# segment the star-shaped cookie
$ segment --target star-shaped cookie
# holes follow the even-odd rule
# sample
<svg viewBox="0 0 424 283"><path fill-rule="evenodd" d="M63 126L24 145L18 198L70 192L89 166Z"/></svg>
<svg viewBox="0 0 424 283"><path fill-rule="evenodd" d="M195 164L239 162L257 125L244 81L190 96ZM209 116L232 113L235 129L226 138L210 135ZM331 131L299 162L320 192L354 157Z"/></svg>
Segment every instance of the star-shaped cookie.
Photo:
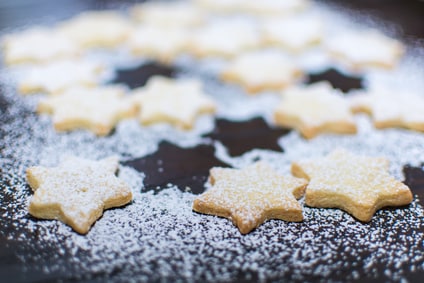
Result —
<svg viewBox="0 0 424 283"><path fill-rule="evenodd" d="M306 138L312 138L321 133L326 132L344 134L354 134L357 130L353 115L350 111L348 102L345 99L337 90L333 89L329 83L325 82L313 84L309 86L289 88L283 94L283 98L281 102L277 107L274 114L275 122L278 125L296 129Z"/></svg>
<svg viewBox="0 0 424 283"><path fill-rule="evenodd" d="M194 80L176 80L158 76L150 78L145 87L134 90L133 99L140 108L139 117L140 122L145 125L156 123L164 122L172 124L179 128L187 130L192 128L196 117L201 114L214 113L216 107L212 99L203 93L200 81Z"/></svg>
<svg viewBox="0 0 424 283"><path fill-rule="evenodd" d="M246 91L252 94L268 90L280 90L296 82L302 75L301 70L285 56L279 53L263 51L255 51L253 52L246 53L237 57L226 66L221 73L220 76L224 81L237 83L246 89Z"/></svg>
<svg viewBox="0 0 424 283"><path fill-rule="evenodd" d="M18 91L22 94L29 94L39 92L44 92L48 94L58 94L71 87L80 86L91 87L96 85L99 83L102 73L105 69L104 65L100 63L92 61L79 59L80 60L63 60L52 62L47 64L29 68L27 72L23 75L18 84Z"/></svg>
<svg viewBox="0 0 424 283"><path fill-rule="evenodd" d="M51 114L54 126L57 131L66 131L83 128L91 131L97 135L101 136L109 134L110 132L121 119L135 116L137 108L132 101L130 97L126 97L123 88L119 86L105 86L91 89L83 88L76 88L70 89L62 94L55 96L50 96L40 101L38 108L38 112Z"/></svg>
<svg viewBox="0 0 424 283"><path fill-rule="evenodd" d="M424 132L424 97L417 94L406 92L402 90L383 88L376 88L366 92L357 94L350 97L352 111L356 113L360 112L364 112L372 116L373 121L376 128L402 127L413 130Z"/></svg>
<svg viewBox="0 0 424 283"><path fill-rule="evenodd" d="M57 30L74 41L80 46L85 48L94 47L114 47L126 40L132 30L132 26L128 20L117 12L113 11L104 11L94 11L84 12L60 24Z"/></svg>
<svg viewBox="0 0 424 283"><path fill-rule="evenodd" d="M215 215L230 219L239 229L242 234L248 233L261 224L269 219L279 219L287 221L303 221L302 206L295 200L300 198L303 194L307 183L305 180L296 178L291 176L283 176L274 171L270 166L263 162L259 162L242 169L232 169L215 167L210 170L210 174L209 181L213 186L204 193L195 199L193 205L193 210L197 212Z"/></svg>
<svg viewBox="0 0 424 283"><path fill-rule="evenodd" d="M368 67L393 68L397 63L404 52L404 48L401 43L393 39L389 38L375 30L365 30L360 32L353 32L336 35L330 38L325 44L329 52L335 59L339 60L355 70L360 70Z"/></svg>
<svg viewBox="0 0 424 283"><path fill-rule="evenodd" d="M18 33L5 36L2 41L4 52L4 59L6 64L33 63L40 63L60 58L75 57L80 53L79 49L75 43L70 39L51 29L40 27L34 27Z"/></svg>
<svg viewBox="0 0 424 283"><path fill-rule="evenodd" d="M103 210L124 205L128 203L132 200L132 194L131 190L127 184L115 176L115 173L118 169L119 163L117 158L113 157L106 158L99 161L93 161L75 157L66 157L58 167L49 168L38 166L27 168L27 180L34 193L30 201L28 209L29 213L35 217L45 219L57 219L72 227L77 233L86 234L94 222L102 216Z"/></svg>
<svg viewBox="0 0 424 283"><path fill-rule="evenodd" d="M294 176L308 179L309 183L306 190L305 198L305 202L308 206L324 208L339 208L349 213L359 220L366 222L370 221L375 212L382 207L391 206L400 206L409 204L412 200L412 194L409 188L401 182L394 179L389 173L389 161L385 158L378 158L355 155L343 149L338 149L329 154L328 156L321 158L297 161L292 163L292 172Z"/></svg>

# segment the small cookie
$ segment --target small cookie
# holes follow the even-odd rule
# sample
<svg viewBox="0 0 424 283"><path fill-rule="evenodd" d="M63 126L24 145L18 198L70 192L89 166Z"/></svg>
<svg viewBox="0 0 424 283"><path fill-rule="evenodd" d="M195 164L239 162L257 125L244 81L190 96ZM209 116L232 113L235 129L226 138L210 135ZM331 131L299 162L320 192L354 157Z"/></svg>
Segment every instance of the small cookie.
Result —
<svg viewBox="0 0 424 283"><path fill-rule="evenodd" d="M209 12L225 13L240 12L242 4L243 4L244 0L193 0L194 4L203 9L204 9Z"/></svg>
<svg viewBox="0 0 424 283"><path fill-rule="evenodd" d="M374 89L366 93L357 94L350 97L351 108L354 113L364 112L372 116L375 127L380 129L394 127L401 127L413 130L424 132L424 100L423 96L399 90L381 88L379 89Z"/></svg>
<svg viewBox="0 0 424 283"><path fill-rule="evenodd" d="M73 88L68 90L62 94L55 96L50 96L40 101L38 108L38 112L51 114L54 126L57 131L66 131L83 128L91 131L98 136L108 135L118 122L122 119L135 116L137 108L129 97L124 97L125 93L122 87L118 86L103 86L89 89L85 88Z"/></svg>
<svg viewBox="0 0 424 283"><path fill-rule="evenodd" d="M84 60L62 60L31 68L25 73L18 84L18 91L22 94L29 94L39 92L45 92L48 94L58 94L71 87L80 86L91 87L97 85L100 79L102 72L105 68L104 65L97 62Z"/></svg>
<svg viewBox="0 0 424 283"><path fill-rule="evenodd" d="M249 22L236 20L220 20L198 29L193 35L188 46L188 51L198 57L226 57L224 58L232 57L243 51L255 48L260 45L262 40L257 26Z"/></svg>
<svg viewBox="0 0 424 283"><path fill-rule="evenodd" d="M89 12L81 13L73 18L60 24L58 28L59 31L77 43L82 47L86 48L93 47L114 47L120 44L126 40L132 30L131 23L118 13L111 11L91 11Z"/></svg>
<svg viewBox="0 0 424 283"><path fill-rule="evenodd" d="M39 63L66 57L76 57L80 52L76 44L74 44L71 40L60 34L50 29L39 27L35 27L15 34L7 35L3 38L2 43L4 50L4 59L6 64L10 65L24 63Z"/></svg>
<svg viewBox="0 0 424 283"><path fill-rule="evenodd" d="M291 61L285 56L279 53L263 51L256 51L243 54L237 57L224 68L220 75L221 79L227 82L234 82L243 86L247 92L252 94L263 91L270 90L280 90L295 83L303 74L301 70Z"/></svg>
<svg viewBox="0 0 424 283"><path fill-rule="evenodd" d="M330 54L336 59L346 64L356 70L360 70L364 68L371 67L388 68L386 69L394 68L404 52L404 48L401 43L393 39L387 37L375 30L366 30L368 31L354 32L333 36L325 44Z"/></svg>
<svg viewBox="0 0 424 283"><path fill-rule="evenodd" d="M317 18L306 16L293 16L285 18L280 18L264 19L262 27L264 34L264 41L268 44L280 47L292 52L299 52L320 42L323 36L323 23Z"/></svg>
<svg viewBox="0 0 424 283"><path fill-rule="evenodd" d="M209 181L213 186L194 200L193 206L193 210L197 212L215 215L230 219L239 229L242 234L248 233L261 224L269 219L279 219L287 221L303 221L302 206L295 200L300 198L303 194L307 183L305 180L296 178L291 176L283 176L274 171L270 166L263 162L259 162L243 169L232 169L215 167L210 170L210 174Z"/></svg>
<svg viewBox="0 0 424 283"><path fill-rule="evenodd" d="M389 173L389 161L385 158L376 158L364 156L357 156L345 150L337 149L324 158L312 159L294 162L292 165L292 172L294 176L308 179L309 183L306 190L305 198L305 202L308 206L324 208L339 208L347 212L359 220L366 222L370 221L376 211L382 207L391 206L399 206L406 205L412 202L412 194L410 190L407 186L393 178Z"/></svg>
<svg viewBox="0 0 424 283"><path fill-rule="evenodd" d="M147 2L133 6L131 9L131 14L132 18L141 23L155 26L170 27L184 27L188 28L202 24L205 18L205 16L202 11L195 6L190 4L191 3L175 1L176 2Z"/></svg>
<svg viewBox="0 0 424 283"><path fill-rule="evenodd" d="M201 114L214 113L216 108L215 103L207 96L203 93L201 83L196 80L174 80L158 76L154 76L147 82L146 86L135 90L134 92L133 99L140 108L139 120L142 124L146 125L163 122L170 123L181 129L187 130L192 128L196 117Z"/></svg>
<svg viewBox="0 0 424 283"><path fill-rule="evenodd" d="M26 172L28 184L34 192L29 204L28 210L31 215L38 218L47 219L56 219L70 226L77 232L81 234L86 234L95 221L101 217L104 210L114 207L122 206L132 201L132 194L131 190L127 184L115 176L115 173L118 169L119 163L117 158L113 157L106 158L99 161L93 161L75 157L67 157L58 167L50 168L38 166L28 168Z"/></svg>
<svg viewBox="0 0 424 283"><path fill-rule="evenodd" d="M320 82L309 86L299 87L294 87L286 90L283 94L283 98L280 104L276 109L274 113L275 123L280 126L293 128L299 131L305 138L310 139L323 132L343 134L353 134L357 132L357 128L347 100L327 82Z"/></svg>
<svg viewBox="0 0 424 283"><path fill-rule="evenodd" d="M134 55L151 57L166 62L170 61L185 50L187 46L188 36L187 31L181 28L169 27L161 27L145 25L140 25L131 35L128 41L129 48Z"/></svg>

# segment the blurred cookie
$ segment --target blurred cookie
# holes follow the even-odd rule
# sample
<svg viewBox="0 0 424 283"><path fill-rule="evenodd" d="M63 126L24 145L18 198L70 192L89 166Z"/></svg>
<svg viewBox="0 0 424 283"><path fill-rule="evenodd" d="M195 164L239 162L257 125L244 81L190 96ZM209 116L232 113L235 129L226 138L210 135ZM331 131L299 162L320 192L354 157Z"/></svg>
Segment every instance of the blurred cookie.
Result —
<svg viewBox="0 0 424 283"><path fill-rule="evenodd" d="M51 114L54 126L57 131L68 131L78 129L87 129L99 136L108 135L118 122L122 119L135 116L136 112L136 107L129 97L125 97L125 93L123 88L119 86L103 86L95 88L72 88L59 95L54 96L50 96L41 100L38 106L38 113L44 113Z"/></svg>
<svg viewBox="0 0 424 283"><path fill-rule="evenodd" d="M376 158L372 157L355 155L345 150L338 149L334 151L325 157L292 162L292 174L297 177L305 178L310 181L306 189L305 202L308 206L324 208L339 208L347 212L359 220L366 222L370 221L377 210L383 207L390 206L401 206L406 205L412 202L412 194L409 188L401 182L394 179L389 173L389 161L385 158Z"/></svg>
<svg viewBox="0 0 424 283"><path fill-rule="evenodd" d="M303 194L307 183L305 180L296 178L291 176L283 176L276 172L267 164L263 162L259 162L242 169L232 169L215 167L210 170L209 182L213 186L204 193L196 198L193 203L193 210L201 213L215 215L230 219L239 229L242 234L246 234L266 221L270 219L279 219L287 221L303 221L302 206L295 200L300 198Z"/></svg>
<svg viewBox="0 0 424 283"><path fill-rule="evenodd" d="M344 97L327 82L320 82L309 86L289 88L283 92L283 98L274 113L275 123L278 125L296 129L306 138L312 138L321 133L355 134L357 130L353 115L351 114L348 102Z"/></svg>
<svg viewBox="0 0 424 283"><path fill-rule="evenodd" d="M230 61L222 71L220 75L223 81L238 83L249 93L253 94L259 92L269 90L274 91L283 89L290 85L294 84L302 75L302 71L290 60L285 56L279 53L263 51L256 51L243 54Z"/></svg>
<svg viewBox="0 0 424 283"><path fill-rule="evenodd" d="M57 167L49 168L38 166L28 168L26 172L27 181L34 193L30 200L28 210L31 215L38 218L47 219L56 219L70 226L77 232L82 234L86 234L97 219L101 217L104 210L114 207L122 206L132 201L132 193L130 187L114 175L119 167L118 158L112 157L107 158L97 161L93 161L76 157L70 156L62 160L64 161Z"/></svg>
<svg viewBox="0 0 424 283"><path fill-rule="evenodd" d="M195 122L196 116L208 113L214 113L216 108L215 103L208 96L203 93L200 81L194 80L176 80L158 76L153 76L144 87L134 90L133 99L139 107L139 120L143 125L147 125L164 122L169 123L181 129L187 130L192 128Z"/></svg>

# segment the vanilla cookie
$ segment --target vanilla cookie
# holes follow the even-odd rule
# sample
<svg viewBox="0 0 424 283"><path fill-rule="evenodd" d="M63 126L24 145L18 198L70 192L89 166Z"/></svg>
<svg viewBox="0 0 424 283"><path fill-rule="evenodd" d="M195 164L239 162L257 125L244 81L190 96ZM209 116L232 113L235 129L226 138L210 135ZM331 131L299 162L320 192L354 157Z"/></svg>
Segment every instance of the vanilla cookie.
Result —
<svg viewBox="0 0 424 283"><path fill-rule="evenodd" d="M246 234L266 221L270 219L279 219L287 221L303 221L302 206L295 200L300 198L303 194L307 183L305 180L289 176L280 175L264 162L259 162L243 169L232 169L215 167L210 170L209 182L213 186L194 200L193 207L194 211L206 214L216 215L230 219L238 228L242 234Z"/></svg>
<svg viewBox="0 0 424 283"><path fill-rule="evenodd" d="M186 130L191 129L198 115L209 113L214 113L216 108L215 103L208 96L203 93L200 81L194 80L174 80L159 76L155 76L150 79L144 87L135 90L133 96L134 101L140 107L139 119L142 124L146 125L163 122L172 124L179 128Z"/></svg>
<svg viewBox="0 0 424 283"><path fill-rule="evenodd" d="M305 198L305 202L308 206L324 208L339 208L347 212L359 220L366 222L370 221L376 211L383 207L390 206L402 206L411 203L413 198L410 189L401 182L394 179L389 173L389 161L385 158L377 158L365 156L357 156L345 150L337 149L324 158L312 159L294 162L292 165L292 172L294 176L305 178L309 181L306 191Z"/></svg>
<svg viewBox="0 0 424 283"><path fill-rule="evenodd" d="M197 29L190 40L188 47L189 52L198 57L223 57L225 58L232 57L243 51L252 49L258 47L261 43L262 39L258 28L254 23L236 20L218 20L198 29Z"/></svg>
<svg viewBox="0 0 424 283"><path fill-rule="evenodd" d="M173 2L147 2L136 5L131 8L131 14L132 18L141 23L155 26L176 27L184 27L188 28L202 24L205 20L205 16L202 10L198 9L197 7L186 2L175 1Z"/></svg>
<svg viewBox="0 0 424 283"><path fill-rule="evenodd" d="M274 113L275 123L278 125L296 129L306 138L312 138L321 133L355 134L357 130L353 115L350 111L349 104L345 98L327 82L320 82L308 86L291 88L284 91L282 101L277 107Z"/></svg>
<svg viewBox="0 0 424 283"><path fill-rule="evenodd" d="M28 210L31 215L37 218L48 219L56 219L70 226L77 232L81 234L86 234L97 219L101 217L104 210L114 207L120 207L132 201L132 194L131 190L127 184L115 176L119 166L119 162L117 158L111 157L96 161L89 160L76 157L66 157L59 166L51 168L37 166L28 168L26 172L27 181L34 193L30 200Z"/></svg>
<svg viewBox="0 0 424 283"><path fill-rule="evenodd" d="M2 40L2 43L4 51L4 62L9 65L23 63L40 63L52 60L69 57L69 58L78 56L80 53L78 46L71 40L63 35L51 29L40 27L34 27L15 34L6 35Z"/></svg>
<svg viewBox="0 0 424 283"><path fill-rule="evenodd" d="M123 119L135 116L137 109L133 102L130 98L125 96L124 89L120 86L103 86L95 88L72 88L59 95L54 96L50 96L41 100L38 106L38 113L44 113L51 114L54 126L57 131L68 131L78 129L87 129L99 136L108 135L118 122Z"/></svg>
<svg viewBox="0 0 424 283"><path fill-rule="evenodd" d="M351 108L354 113L364 112L372 116L375 127L380 129L394 127L401 127L413 130L424 132L424 97L421 95L410 93L400 89L377 88L369 91L350 96Z"/></svg>
<svg viewBox="0 0 424 283"><path fill-rule="evenodd" d="M226 65L220 75L221 79L227 82L233 82L241 85L247 92L252 94L263 91L269 90L274 91L283 89L290 85L294 84L303 74L301 70L291 61L285 56L279 53L263 51L255 51L240 55Z"/></svg>
<svg viewBox="0 0 424 283"><path fill-rule="evenodd" d="M361 70L364 68L371 67L388 68L386 69L394 68L404 52L404 48L402 44L396 40L387 37L375 30L366 30L364 31L347 33L335 35L328 40L325 45L331 55L337 60L356 70Z"/></svg>
<svg viewBox="0 0 424 283"><path fill-rule="evenodd" d="M245 0L192 0L193 3L197 6L209 12L226 13L241 12L241 8L244 1Z"/></svg>
<svg viewBox="0 0 424 283"><path fill-rule="evenodd" d="M100 63L92 61L77 59L79 60L61 60L38 66L29 68L20 79L18 86L18 91L22 94L29 94L39 92L44 92L48 94L58 94L71 87L80 86L90 87L95 86L99 83L102 73L105 69L104 65Z"/></svg>
<svg viewBox="0 0 424 283"><path fill-rule="evenodd" d="M127 39L132 30L132 26L128 20L117 12L111 11L91 11L89 12L84 12L60 24L58 28L59 31L84 48L93 47L114 47L120 44Z"/></svg>
<svg viewBox="0 0 424 283"><path fill-rule="evenodd" d="M167 62L170 61L183 52L187 48L188 35L187 31L184 29L172 27L163 27L147 25L140 25L131 35L128 41L129 48L134 55L150 57L158 60Z"/></svg>
<svg viewBox="0 0 424 283"><path fill-rule="evenodd" d="M263 0L259 1L255 0L244 0L240 6L240 10L244 12L249 13L256 15L269 16L282 16L295 13L301 11L305 9L309 6L309 0Z"/></svg>
<svg viewBox="0 0 424 283"><path fill-rule="evenodd" d="M267 44L283 48L291 52L301 52L307 48L319 44L323 37L323 25L322 21L315 17L307 16L292 16L288 17L265 19L262 24L262 28L264 35L264 40Z"/></svg>

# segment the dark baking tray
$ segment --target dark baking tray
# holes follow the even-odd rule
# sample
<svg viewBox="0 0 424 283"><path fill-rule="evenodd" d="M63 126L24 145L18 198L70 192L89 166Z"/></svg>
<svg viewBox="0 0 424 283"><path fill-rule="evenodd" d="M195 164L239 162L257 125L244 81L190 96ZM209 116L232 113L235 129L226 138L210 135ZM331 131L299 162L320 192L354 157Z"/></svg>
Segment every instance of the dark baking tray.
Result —
<svg viewBox="0 0 424 283"><path fill-rule="evenodd" d="M49 265L49 255L55 253L55 249L37 250L37 244L32 248L25 248L19 245L14 241L7 238L8 234L13 230L11 223L5 223L0 218L0 282L33 282L72 281L81 280L81 276L75 276L78 270L71 266L64 266L60 271L47 273L39 269L32 268L31 263L26 261L25 257L32 258L36 255L40 255L41 262L36 265ZM137 1L65 0L61 1L47 0L32 1L26 0L0 1L0 30L14 29L26 25L30 25L63 19L82 11L92 9L118 8L122 5ZM376 18L399 30L404 41L416 44L422 44L424 40L424 2L408 0L384 0L328 1L319 1L333 3L344 9L351 9ZM415 168L406 165L404 169L406 182L420 199L420 204L424 206L424 173L421 168ZM113 281L113 272L111 277L105 277L107 271L100 271L83 277L84 280L102 282L108 279ZM350 88L352 81L343 79L331 73L319 79L326 78L332 80L342 88ZM405 276L410 282L422 282L424 275L423 269L414 271L406 271ZM245 278L242 268L236 272L238 276L229 281L238 282L257 281L255 274L251 274L251 279ZM345 281L343 275L353 270L345 270L336 278L315 277L307 278L307 281L326 281L331 279L337 281ZM175 148L168 144L161 144L159 155L170 156L175 153ZM253 133L263 126L261 121L252 121L244 125L249 132L249 127ZM385 282L387 277L370 278L363 276L357 280L363 282ZM200 158L206 149L199 147L190 152L190 158ZM0 139L7 134L1 127L8 122L6 115L0 115L0 122ZM8 107L8 103L3 99L0 88L0 113L4 113ZM4 205L7 201L7 197L3 197L3 202L0 206L0 214L5 212L14 213ZM274 281L297 281L293 278L284 277L264 279ZM27 235L29 245L33 245L32 241L37 240L37 235ZM139 72L139 77L145 77L150 74L144 69ZM165 282L183 279L177 276L173 278L164 278ZM0 170L1 180L4 180L4 171ZM201 184L204 180L202 175L197 183ZM209 166L210 160L205 160L205 167ZM75 256L81 256L83 261L84 254L79 254ZM182 180L174 180L176 184ZM2 183L2 187L9 184ZM140 162L138 166L144 166ZM161 279L155 278L155 282ZM226 125L224 120L222 126ZM159 69L159 73L164 71ZM420 231L424 231L423 226ZM64 262L68 262L65 257Z"/></svg>

